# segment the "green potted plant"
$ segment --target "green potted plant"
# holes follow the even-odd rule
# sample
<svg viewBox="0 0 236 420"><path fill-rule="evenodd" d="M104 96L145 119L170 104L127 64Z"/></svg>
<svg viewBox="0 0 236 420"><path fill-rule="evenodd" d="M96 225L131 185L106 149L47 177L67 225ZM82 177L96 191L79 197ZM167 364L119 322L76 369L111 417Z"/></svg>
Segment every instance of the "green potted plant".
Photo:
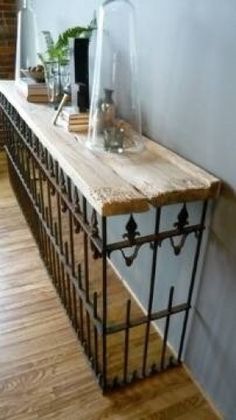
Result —
<svg viewBox="0 0 236 420"><path fill-rule="evenodd" d="M55 101L55 98L60 98L62 92L69 84L69 40L73 38L83 37L84 38L90 38L93 30L96 29L96 19L95 17L87 27L76 26L69 28L58 36L56 42L54 41L50 31L42 31L46 45L46 52L38 54L38 55L44 66L44 73L48 89L50 101Z"/></svg>
<svg viewBox="0 0 236 420"><path fill-rule="evenodd" d="M57 42L54 42L53 38L50 31L42 31L45 40L46 46L46 50L44 53L40 53L39 57L44 65L48 61L55 61L59 63L59 64L63 64L68 61L69 55L69 40L72 38L82 37L86 38L90 38L93 30L96 29L96 20L95 17L87 27L77 26L69 28L58 36Z"/></svg>

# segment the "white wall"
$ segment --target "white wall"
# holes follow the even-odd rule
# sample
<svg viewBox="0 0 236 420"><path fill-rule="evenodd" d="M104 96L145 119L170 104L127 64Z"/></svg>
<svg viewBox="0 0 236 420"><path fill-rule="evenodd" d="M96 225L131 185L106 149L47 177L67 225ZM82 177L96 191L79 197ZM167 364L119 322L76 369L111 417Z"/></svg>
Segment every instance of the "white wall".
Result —
<svg viewBox="0 0 236 420"><path fill-rule="evenodd" d="M89 24L93 16L93 12L97 7L99 3L99 0L79 0L74 1L70 0L33 0L33 5L37 16L38 24L38 28L39 32L43 30L52 30L52 32L55 37L69 27L78 25L85 26Z"/></svg>
<svg viewBox="0 0 236 420"><path fill-rule="evenodd" d="M214 173L224 180L225 186L222 198L215 205L214 215L197 304L195 310L194 322L186 355L187 362L199 381L222 410L227 420L234 420L236 415L235 403L236 399L236 365L235 361L236 347L236 215L236 33L236 0L133 0L137 10L140 71L139 83L142 100L142 111L145 133ZM64 30L68 26L88 23L99 0L35 0L40 29L53 29L54 33Z"/></svg>

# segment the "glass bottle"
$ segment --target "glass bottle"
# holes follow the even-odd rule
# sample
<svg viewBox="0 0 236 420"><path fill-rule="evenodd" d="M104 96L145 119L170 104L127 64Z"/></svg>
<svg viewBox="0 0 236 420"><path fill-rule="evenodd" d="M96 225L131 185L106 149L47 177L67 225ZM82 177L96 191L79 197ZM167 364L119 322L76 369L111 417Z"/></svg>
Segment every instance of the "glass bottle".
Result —
<svg viewBox="0 0 236 420"><path fill-rule="evenodd" d="M32 0L22 0L20 9L18 13L17 20L17 35L16 58L15 79L18 80L23 76L21 70L26 70L30 67L33 67L37 65L37 40L36 17L34 12L32 8Z"/></svg>
<svg viewBox="0 0 236 420"><path fill-rule="evenodd" d="M94 76L90 112L89 131L87 141L87 146L92 149L117 153L142 151L143 146L139 92L137 74L137 60L135 30L135 15L134 8L129 0L106 0L100 8L99 12Z"/></svg>

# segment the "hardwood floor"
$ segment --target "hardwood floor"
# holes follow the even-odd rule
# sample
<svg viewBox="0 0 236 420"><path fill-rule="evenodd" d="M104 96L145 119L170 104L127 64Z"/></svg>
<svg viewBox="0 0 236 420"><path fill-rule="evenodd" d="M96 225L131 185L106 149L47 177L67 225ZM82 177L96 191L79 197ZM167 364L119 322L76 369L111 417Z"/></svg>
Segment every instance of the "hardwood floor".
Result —
<svg viewBox="0 0 236 420"><path fill-rule="evenodd" d="M112 394L103 396L87 363L86 359L68 320L41 260L36 246L9 184L4 155L0 152L0 420L23 420L48 419L63 420L134 419L143 420L147 419L158 420L180 419L185 420L209 420L218 418L187 374L183 368L177 368Z"/></svg>

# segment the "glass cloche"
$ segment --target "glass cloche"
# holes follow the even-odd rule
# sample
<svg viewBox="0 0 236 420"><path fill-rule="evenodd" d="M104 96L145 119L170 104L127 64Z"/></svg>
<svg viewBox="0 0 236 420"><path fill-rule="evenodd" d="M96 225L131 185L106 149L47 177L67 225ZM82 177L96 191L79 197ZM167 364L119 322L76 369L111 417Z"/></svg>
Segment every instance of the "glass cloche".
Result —
<svg viewBox="0 0 236 420"><path fill-rule="evenodd" d="M141 151L143 147L139 93L137 75L137 59L135 33L135 15L134 8L129 0L106 0L99 9L97 40L93 86L90 110L89 132L87 140L87 146L92 149L117 153L130 152L137 152Z"/></svg>
<svg viewBox="0 0 236 420"><path fill-rule="evenodd" d="M17 20L17 37L16 54L16 58L15 79L18 80L23 77L28 76L28 69L31 68L36 67L38 61L37 52L37 32L36 17L34 11L33 12L32 0L22 0L18 3L22 6L21 7L18 13Z"/></svg>

